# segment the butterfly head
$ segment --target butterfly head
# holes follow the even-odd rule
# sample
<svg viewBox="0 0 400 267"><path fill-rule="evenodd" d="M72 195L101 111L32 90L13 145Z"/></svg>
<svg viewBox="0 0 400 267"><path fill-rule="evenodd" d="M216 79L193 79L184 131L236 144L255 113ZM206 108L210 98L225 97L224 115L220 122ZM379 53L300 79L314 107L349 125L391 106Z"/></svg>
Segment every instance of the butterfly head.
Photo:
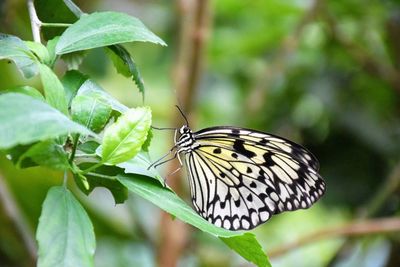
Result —
<svg viewBox="0 0 400 267"><path fill-rule="evenodd" d="M184 125L180 128L179 132L181 135L188 134L192 133L192 130L187 126L189 125Z"/></svg>
<svg viewBox="0 0 400 267"><path fill-rule="evenodd" d="M175 144L179 147L178 152L186 151L190 151L193 147L192 145L194 144L194 138L192 130L187 126L189 125L183 125L179 130L180 135L177 143Z"/></svg>

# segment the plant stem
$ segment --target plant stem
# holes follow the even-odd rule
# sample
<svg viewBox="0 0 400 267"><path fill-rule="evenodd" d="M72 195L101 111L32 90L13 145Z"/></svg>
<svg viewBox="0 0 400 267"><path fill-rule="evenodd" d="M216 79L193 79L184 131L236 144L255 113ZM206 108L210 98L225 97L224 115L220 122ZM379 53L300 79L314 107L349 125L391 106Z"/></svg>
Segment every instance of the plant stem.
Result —
<svg viewBox="0 0 400 267"><path fill-rule="evenodd" d="M84 175L97 168L101 166L102 164L103 166L103 162L99 162L95 164L88 168L84 170L83 171L81 174Z"/></svg>
<svg viewBox="0 0 400 267"><path fill-rule="evenodd" d="M33 39L34 41L39 43L41 42L40 33L40 29L42 24L37 15L34 4L33 0L27 0L27 6L29 14L31 24Z"/></svg>
<svg viewBox="0 0 400 267"><path fill-rule="evenodd" d="M49 23L41 22L41 26L44 27L68 27L72 25L73 24L67 23Z"/></svg>
<svg viewBox="0 0 400 267"><path fill-rule="evenodd" d="M112 176L101 174L90 172L86 173L91 176L93 176L105 179L111 180L115 180L117 179L113 176Z"/></svg>
<svg viewBox="0 0 400 267"><path fill-rule="evenodd" d="M76 134L75 136L74 134L73 141L73 145L71 154L69 160L69 162L71 165L75 157L76 149L77 151L77 145L79 140L80 134Z"/></svg>

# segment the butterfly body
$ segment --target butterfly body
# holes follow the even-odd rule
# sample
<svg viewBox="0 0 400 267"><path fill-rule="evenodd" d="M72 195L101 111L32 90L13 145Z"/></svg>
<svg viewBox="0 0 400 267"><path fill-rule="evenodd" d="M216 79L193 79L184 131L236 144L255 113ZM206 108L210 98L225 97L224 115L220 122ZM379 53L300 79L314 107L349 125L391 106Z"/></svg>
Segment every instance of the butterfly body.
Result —
<svg viewBox="0 0 400 267"><path fill-rule="evenodd" d="M192 201L196 211L204 218L215 225L231 230L249 230L268 220L272 215L287 211L308 208L322 196L325 191L325 184L318 173L319 165L315 157L309 152L298 144L277 136L249 129L227 126L212 127L193 132L186 124L179 129L180 135L175 145L178 154L182 157L188 171L191 191Z"/></svg>

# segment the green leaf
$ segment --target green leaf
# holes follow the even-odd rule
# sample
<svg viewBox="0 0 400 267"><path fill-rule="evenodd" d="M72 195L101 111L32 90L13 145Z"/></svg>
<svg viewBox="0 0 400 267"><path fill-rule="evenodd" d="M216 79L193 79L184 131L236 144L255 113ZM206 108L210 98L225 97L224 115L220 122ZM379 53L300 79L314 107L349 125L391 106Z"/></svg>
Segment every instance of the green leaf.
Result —
<svg viewBox="0 0 400 267"><path fill-rule="evenodd" d="M155 168L152 168L148 169L148 168L151 164L151 163L146 152L139 152L136 156L132 158L127 161L117 164L117 166L123 169L125 173L138 174L154 178L158 180L161 184L165 183L164 179L162 178Z"/></svg>
<svg viewBox="0 0 400 267"><path fill-rule="evenodd" d="M49 67L43 64L39 64L39 69L44 90L46 99L49 104L63 113L66 114L68 113L68 108L65 91L63 86L59 79Z"/></svg>
<svg viewBox="0 0 400 267"><path fill-rule="evenodd" d="M123 13L113 12L99 12L88 15L84 15L75 23L66 30L61 36L56 48L56 54L63 54L100 47L129 42L139 41L156 43L157 44L165 45L165 43L158 37L144 26L142 22L136 18Z"/></svg>
<svg viewBox="0 0 400 267"><path fill-rule="evenodd" d="M107 47L106 51L111 51L106 54L108 54L118 72L126 77L131 77L137 86L140 92L144 95L145 89L143 80L139 71L129 52L121 45L115 45Z"/></svg>
<svg viewBox="0 0 400 267"><path fill-rule="evenodd" d="M94 154L96 153L96 149L100 146L99 145L97 142L93 141L87 141L89 142L82 143L78 145L78 150L79 150L87 154Z"/></svg>
<svg viewBox="0 0 400 267"><path fill-rule="evenodd" d="M47 48L42 44L38 42L26 41L25 42L25 43L29 49L33 52L40 61L41 62L45 64L48 64L50 57Z"/></svg>
<svg viewBox="0 0 400 267"><path fill-rule="evenodd" d="M72 70L67 72L66 72L61 81L65 90L65 91L68 104L69 107L73 98L74 98L77 93L79 89L86 80L88 80L88 76L85 75L76 70Z"/></svg>
<svg viewBox="0 0 400 267"><path fill-rule="evenodd" d="M94 266L95 238L93 227L89 217L83 208L70 191L65 187L61 187L57 186L50 189L43 204L42 211L39 221L36 237L39 245L38 260L37 267L44 267L71 266L90 267Z"/></svg>
<svg viewBox="0 0 400 267"><path fill-rule="evenodd" d="M77 22L78 18L70 9L66 4L64 0L35 0L34 3L38 17L42 22L51 23L72 23ZM47 41L55 37L60 35L64 32L66 28L62 27L42 27L41 30L42 34Z"/></svg>
<svg viewBox="0 0 400 267"><path fill-rule="evenodd" d="M164 187L157 181L144 176L138 175L120 174L116 176L120 182L128 188L128 190L146 199L180 220L192 225L205 232L221 238L227 245L246 259L262 267L271 266L267 257L254 235L249 233L237 232L231 231L215 226L204 219L199 215L172 191Z"/></svg>
<svg viewBox="0 0 400 267"><path fill-rule="evenodd" d="M10 93L0 95L0 149L7 149L20 144L29 144L35 142L55 138L70 133L79 133L85 135L96 135L81 125L72 121L60 112L43 102L22 94Z"/></svg>
<svg viewBox="0 0 400 267"><path fill-rule="evenodd" d="M100 166L95 170L85 174L85 178L88 185L86 188L83 180L82 182L82 178L75 175L74 176L76 183L82 192L88 195L92 192L94 188L98 187L102 187L106 188L110 191L113 196L114 200L116 204L124 203L128 197L128 190L119 180L112 178L119 173L121 173L121 169L113 166ZM87 164L83 164L78 167L91 167ZM108 178L111 177L112 179Z"/></svg>
<svg viewBox="0 0 400 267"><path fill-rule="evenodd" d="M29 144L31 145L18 145L11 148L6 151L7 156L8 160L9 158L17 168L26 168L35 166L39 165L31 160L33 159L28 158L24 158L22 161L21 157L34 145Z"/></svg>
<svg viewBox="0 0 400 267"><path fill-rule="evenodd" d="M55 52L55 48L59 39L59 36L57 36L52 39L48 41L46 46L48 51L49 57L47 64L47 65L52 66L53 66L57 58L57 56Z"/></svg>
<svg viewBox="0 0 400 267"><path fill-rule="evenodd" d="M145 176L128 174L121 174L116 177L120 182L128 188L128 190L146 199L177 218L198 228L203 231L219 237L228 237L237 236L243 234L242 232L237 232L231 231L215 226L204 219L199 215L189 206L173 192L160 184L156 179L151 179Z"/></svg>
<svg viewBox="0 0 400 267"><path fill-rule="evenodd" d="M221 240L228 246L239 254L244 258L249 261L260 267L271 267L271 263L269 261L268 257L263 250L261 246L258 242L254 234L250 233L245 233L245 234L228 238L220 237Z"/></svg>
<svg viewBox="0 0 400 267"><path fill-rule="evenodd" d="M92 91L85 94L78 94L73 100L71 106L71 115L73 120L85 126L91 130L95 132L101 131L109 119L112 111L112 108L107 99L101 94Z"/></svg>
<svg viewBox="0 0 400 267"><path fill-rule="evenodd" d="M68 160L68 155L61 145L57 144L54 140L45 140L47 141L40 142L36 144L31 147L22 155L18 161L18 165L22 164L20 163L29 158L30 159L37 164L49 167L54 169L61 170L66 170L70 168Z"/></svg>
<svg viewBox="0 0 400 267"><path fill-rule="evenodd" d="M7 90L2 93L18 93L30 96L39 100L45 101L44 97L43 96L37 89L30 86L19 86Z"/></svg>
<svg viewBox="0 0 400 267"><path fill-rule="evenodd" d="M97 84L91 80L87 80L80 86L78 94L82 95L94 93L103 95L104 98L108 100L108 103L110 103L112 107L112 109L118 111L119 113L123 113L130 109L129 108L119 102L109 94L105 91Z"/></svg>
<svg viewBox="0 0 400 267"><path fill-rule="evenodd" d="M111 125L105 130L102 145L102 159L103 163L114 165L128 160L136 155L140 150L147 137L147 134L151 125L151 111L149 107L139 107L137 108L129 109L128 111L121 115L115 123Z"/></svg>
<svg viewBox="0 0 400 267"><path fill-rule="evenodd" d="M150 151L149 150L149 146L150 148L151 141L153 137L153 132L151 127L148 132L148 134L147 138L142 147L142 150L146 152Z"/></svg>
<svg viewBox="0 0 400 267"><path fill-rule="evenodd" d="M16 36L8 35L0 33L0 60L5 59L12 60L17 66L25 78L30 78L34 76L38 73L38 69L36 64L35 57L24 42Z"/></svg>

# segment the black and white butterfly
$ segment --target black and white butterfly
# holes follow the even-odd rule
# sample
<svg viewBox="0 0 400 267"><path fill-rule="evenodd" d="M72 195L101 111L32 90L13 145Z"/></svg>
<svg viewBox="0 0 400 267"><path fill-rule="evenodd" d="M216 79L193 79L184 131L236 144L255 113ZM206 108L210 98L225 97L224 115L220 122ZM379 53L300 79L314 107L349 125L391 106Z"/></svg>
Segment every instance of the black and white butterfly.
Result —
<svg viewBox="0 0 400 267"><path fill-rule="evenodd" d="M175 145L171 151L174 150L182 165L182 160L188 171L192 202L197 213L210 222L220 227L231 230L249 230L268 220L271 216L282 212L308 208L324 194L326 186L318 172L319 164L316 158L303 147L284 138L254 130L227 126L220 126L208 128L194 132L185 124L179 130L180 137L175 138Z"/></svg>

